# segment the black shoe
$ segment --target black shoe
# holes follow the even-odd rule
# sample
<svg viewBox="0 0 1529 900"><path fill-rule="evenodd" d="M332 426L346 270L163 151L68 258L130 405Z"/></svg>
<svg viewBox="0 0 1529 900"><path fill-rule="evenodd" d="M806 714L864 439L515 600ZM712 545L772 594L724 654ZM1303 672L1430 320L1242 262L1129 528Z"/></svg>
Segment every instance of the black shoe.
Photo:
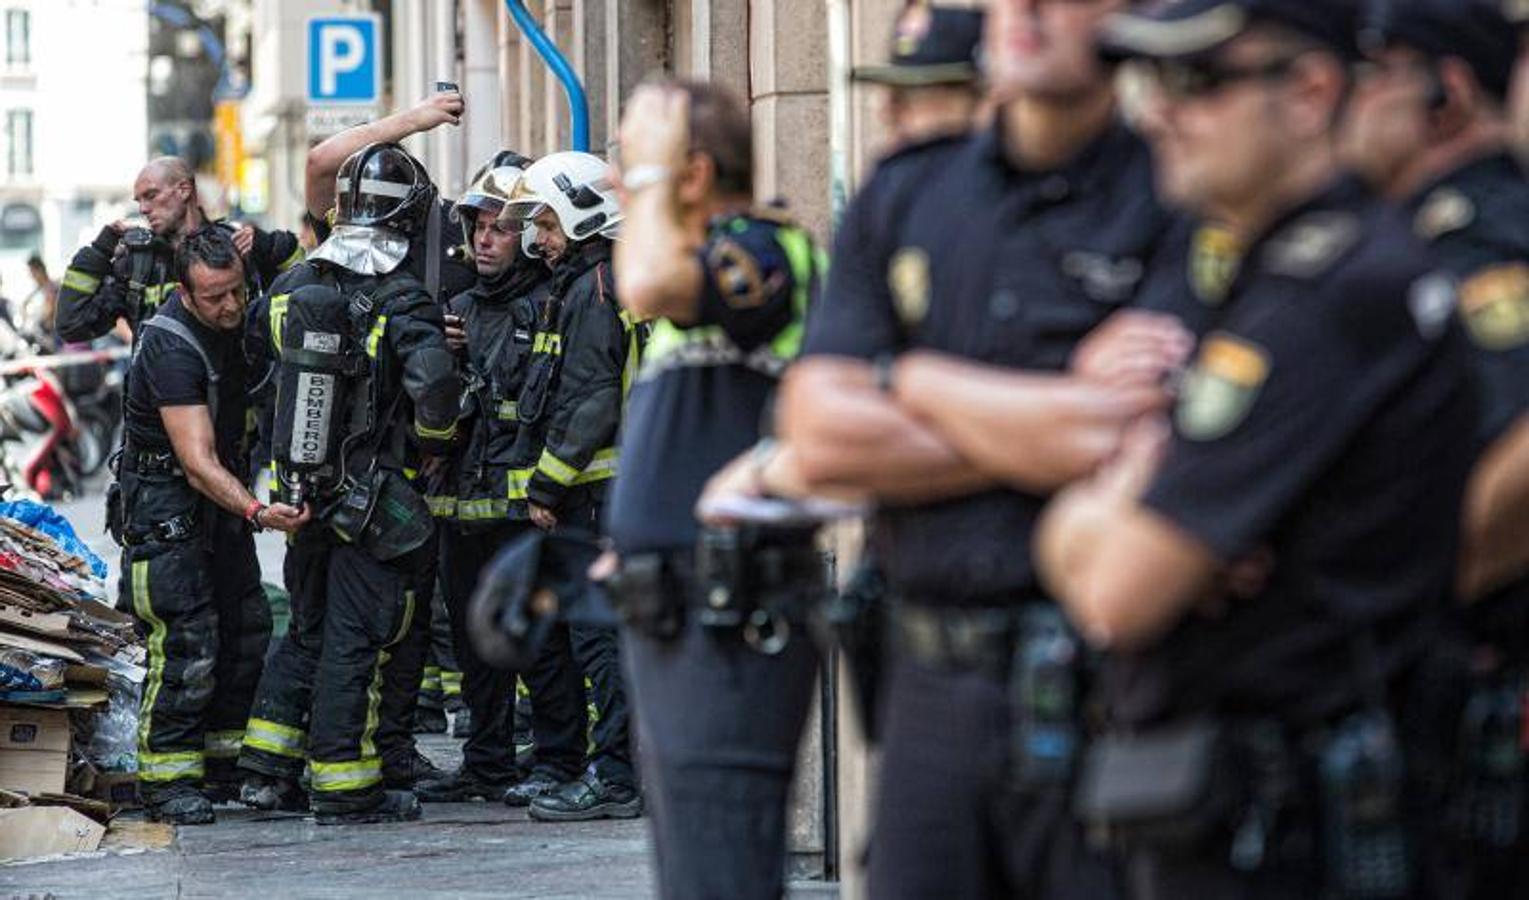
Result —
<svg viewBox="0 0 1529 900"><path fill-rule="evenodd" d="M350 825L392 823L418 820L422 814L420 803L412 792L388 790L384 792L376 805L367 808L347 810L316 811L315 820L318 825Z"/></svg>
<svg viewBox="0 0 1529 900"><path fill-rule="evenodd" d="M530 804L529 814L531 818L540 821L566 822L605 819L626 819L638 817L642 811L642 797L632 786L607 784L588 771L580 780L561 785L556 790L533 799Z"/></svg>
<svg viewBox="0 0 1529 900"><path fill-rule="evenodd" d="M471 737L472 731L470 710L464 706L452 714L450 733L451 737L463 739Z"/></svg>
<svg viewBox="0 0 1529 900"><path fill-rule="evenodd" d="M440 708L430 708L421 706L416 708L413 730L415 734L444 734L447 730L448 725L445 711Z"/></svg>
<svg viewBox="0 0 1529 900"><path fill-rule="evenodd" d="M423 802L461 802L474 799L493 800L498 799L516 783L512 780L497 781L485 778L464 767L453 772L440 772L438 777L418 782L414 791Z"/></svg>
<svg viewBox="0 0 1529 900"><path fill-rule="evenodd" d="M193 825L212 824L216 821L213 805L201 791L193 787L188 786L170 790L145 804L149 821L180 825Z"/></svg>
<svg viewBox="0 0 1529 900"><path fill-rule="evenodd" d="M252 772L245 780L239 791L239 801L245 805L256 809L268 811L304 812L309 810L309 796L297 779L274 777Z"/></svg>
<svg viewBox="0 0 1529 900"><path fill-rule="evenodd" d="M413 790L421 783L445 777L447 773L442 770L416 748L411 751L411 755L402 766L394 768L384 762L384 788L396 790Z"/></svg>
<svg viewBox="0 0 1529 900"><path fill-rule="evenodd" d="M506 805L512 807L521 807L529 805L532 801L557 789L561 785L558 780L544 772L534 771L529 777L505 791L502 798Z"/></svg>

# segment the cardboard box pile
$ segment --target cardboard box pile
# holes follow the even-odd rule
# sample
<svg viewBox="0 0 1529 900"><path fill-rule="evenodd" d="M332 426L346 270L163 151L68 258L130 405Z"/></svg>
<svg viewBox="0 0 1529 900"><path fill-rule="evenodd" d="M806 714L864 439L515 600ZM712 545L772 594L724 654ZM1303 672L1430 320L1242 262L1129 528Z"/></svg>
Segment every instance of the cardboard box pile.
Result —
<svg viewBox="0 0 1529 900"><path fill-rule="evenodd" d="M134 783L129 769L136 688L143 678L144 648L135 635L132 618L104 604L104 585L84 559L66 552L47 534L0 515L0 808L0 831L0 859L96 848L112 809L132 800Z"/></svg>

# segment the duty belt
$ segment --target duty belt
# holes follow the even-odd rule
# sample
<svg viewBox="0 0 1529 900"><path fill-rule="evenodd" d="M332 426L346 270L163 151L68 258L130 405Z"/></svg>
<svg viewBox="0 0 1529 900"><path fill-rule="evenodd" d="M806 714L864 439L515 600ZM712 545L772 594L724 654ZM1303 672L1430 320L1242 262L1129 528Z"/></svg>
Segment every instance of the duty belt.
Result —
<svg viewBox="0 0 1529 900"><path fill-rule="evenodd" d="M937 608L903 602L894 607L892 618L894 639L898 650L920 666L941 671L975 671L999 680L1005 679L1010 671L1015 650L1021 636L1022 607Z"/></svg>
<svg viewBox="0 0 1529 900"><path fill-rule="evenodd" d="M147 528L138 528L128 527L123 534L123 544L130 546L137 546L152 540L171 543L186 541L197 535L197 521L195 516L190 514L182 514Z"/></svg>
<svg viewBox="0 0 1529 900"><path fill-rule="evenodd" d="M184 476L184 472L179 463L178 459L172 451L164 451L160 452L128 449L124 455L130 471L138 475L161 475Z"/></svg>

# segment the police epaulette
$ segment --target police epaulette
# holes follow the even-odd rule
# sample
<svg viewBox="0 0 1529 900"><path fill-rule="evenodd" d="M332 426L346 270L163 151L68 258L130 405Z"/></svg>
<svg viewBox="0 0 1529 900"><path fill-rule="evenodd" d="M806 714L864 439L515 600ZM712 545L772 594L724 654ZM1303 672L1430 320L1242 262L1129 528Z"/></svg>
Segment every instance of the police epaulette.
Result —
<svg viewBox="0 0 1529 900"><path fill-rule="evenodd" d="M1362 225L1358 216L1349 212L1326 210L1313 212L1294 220L1269 239L1261 255L1263 266L1269 273L1301 279L1312 279L1330 271L1338 261L1358 244L1362 233Z"/></svg>

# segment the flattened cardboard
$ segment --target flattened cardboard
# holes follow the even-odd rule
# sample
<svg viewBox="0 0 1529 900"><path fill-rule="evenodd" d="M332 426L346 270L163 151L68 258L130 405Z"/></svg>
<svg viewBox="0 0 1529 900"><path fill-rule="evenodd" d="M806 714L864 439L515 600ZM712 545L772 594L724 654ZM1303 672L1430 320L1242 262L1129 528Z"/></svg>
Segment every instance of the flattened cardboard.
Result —
<svg viewBox="0 0 1529 900"><path fill-rule="evenodd" d="M35 795L47 793L62 793L66 786L68 767L68 751L48 751L0 749L0 788Z"/></svg>
<svg viewBox="0 0 1529 900"><path fill-rule="evenodd" d="M67 712L59 710L0 705L0 753L8 751L26 752L53 751L67 754L70 746L70 731Z"/></svg>
<svg viewBox="0 0 1529 900"><path fill-rule="evenodd" d="M0 644L10 646L61 659L67 662L82 663L86 660L80 653L60 643L0 629Z"/></svg>
<svg viewBox="0 0 1529 900"><path fill-rule="evenodd" d="M57 639L67 639L69 635L69 617L62 613L42 613L6 604L0 604L0 626L16 629Z"/></svg>
<svg viewBox="0 0 1529 900"><path fill-rule="evenodd" d="M32 806L18 809L0 810L0 860L13 860L72 853L92 852L98 848L106 830L104 826L67 807L42 807Z"/></svg>

